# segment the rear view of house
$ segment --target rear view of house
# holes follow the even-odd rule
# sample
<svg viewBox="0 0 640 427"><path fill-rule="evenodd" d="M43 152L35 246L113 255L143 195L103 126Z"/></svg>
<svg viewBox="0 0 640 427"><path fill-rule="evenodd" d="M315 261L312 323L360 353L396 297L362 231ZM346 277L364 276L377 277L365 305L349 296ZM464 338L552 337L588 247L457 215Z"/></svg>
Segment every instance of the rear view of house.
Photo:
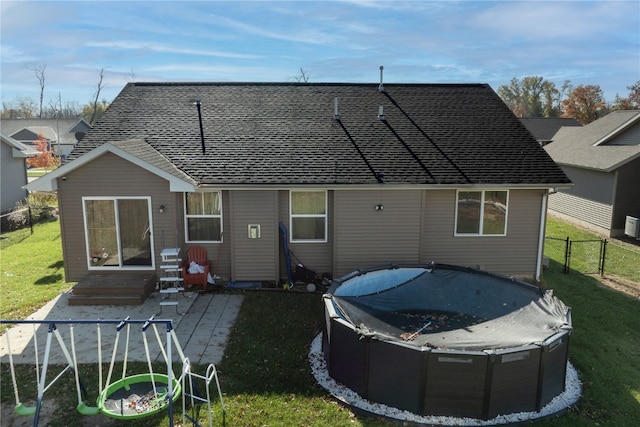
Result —
<svg viewBox="0 0 640 427"><path fill-rule="evenodd" d="M279 223L285 224L290 251L310 269L337 277L362 267L388 263L427 263L432 261L474 266L509 275L539 277L548 190L570 184L567 177L487 84L381 84L221 83L129 83L61 168L30 184L30 190L58 190L67 281L96 273L158 270L162 248L201 245L207 249L217 275L239 281L279 281L286 275Z"/></svg>
<svg viewBox="0 0 640 427"><path fill-rule="evenodd" d="M613 112L583 127L562 127L553 138L553 142L544 147L575 184L572 188L563 189L549 197L549 208L552 213L609 237L624 235L627 217L640 218L640 111L622 111Z"/></svg>
<svg viewBox="0 0 640 427"><path fill-rule="evenodd" d="M3 132L1 134L0 155L1 165L0 169L1 173L1 177L0 181L1 185L0 191L1 203L0 212L5 212L15 208L17 202L24 200L27 196L27 192L23 187L28 183L27 172L26 159L41 154L36 149L23 144L7 135Z"/></svg>

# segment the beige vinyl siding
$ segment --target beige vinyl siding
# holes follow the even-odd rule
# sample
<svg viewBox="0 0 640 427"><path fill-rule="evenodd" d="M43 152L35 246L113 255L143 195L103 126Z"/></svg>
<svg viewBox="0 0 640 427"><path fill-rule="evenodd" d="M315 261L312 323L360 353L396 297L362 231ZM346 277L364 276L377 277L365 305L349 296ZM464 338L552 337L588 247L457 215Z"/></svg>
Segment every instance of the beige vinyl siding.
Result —
<svg viewBox="0 0 640 427"><path fill-rule="evenodd" d="M78 281L88 273L83 212L82 197L119 197L128 196L151 197L155 257L156 268L159 264L159 253L164 243L166 247L180 246L180 236L175 234L176 226L175 194L169 192L168 182L145 170L136 166L125 160L110 153L106 153L84 166L68 173L65 180L58 179L58 194L62 233L66 281ZM158 211L161 204L168 208L162 215ZM109 271L109 274L118 274L118 271Z"/></svg>
<svg viewBox="0 0 640 427"><path fill-rule="evenodd" d="M539 227L543 190L510 190L507 223L507 236L454 236L456 190L425 190L424 195L424 203L422 225L421 257L419 261L423 263L436 262L476 267L502 274L523 277L535 277L536 259L539 236Z"/></svg>
<svg viewBox="0 0 640 427"><path fill-rule="evenodd" d="M404 190L336 191L334 193L334 237L335 241L334 274L339 277L356 269L391 263L419 263L421 224L421 191ZM377 211L373 207L381 203L385 209Z"/></svg>
<svg viewBox="0 0 640 427"><path fill-rule="evenodd" d="M230 239L232 259L231 278L236 281L254 281L271 280L275 281L279 280L278 267L278 211L277 191L266 191L234 191L230 193L230 232L224 236ZM260 238L252 239L248 237L248 224L260 224Z"/></svg>
<svg viewBox="0 0 640 427"><path fill-rule="evenodd" d="M332 273L333 249L333 235L334 217L333 212L334 200L333 191L327 191L327 242L289 243L289 248L293 255L292 260L292 268L295 269L296 257L307 268L319 274L327 273ZM289 205L289 190L278 191L279 207L279 220L285 224L290 236ZM285 263L280 240L281 236L278 236L279 241L280 277L286 277Z"/></svg>

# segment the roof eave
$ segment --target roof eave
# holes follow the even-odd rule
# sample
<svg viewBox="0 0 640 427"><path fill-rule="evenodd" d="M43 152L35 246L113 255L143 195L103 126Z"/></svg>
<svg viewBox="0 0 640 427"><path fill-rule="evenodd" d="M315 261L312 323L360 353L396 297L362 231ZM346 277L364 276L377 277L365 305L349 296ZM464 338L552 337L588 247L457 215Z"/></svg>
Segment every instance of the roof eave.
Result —
<svg viewBox="0 0 640 427"><path fill-rule="evenodd" d="M601 172L611 172L640 157L640 150L638 152L619 161L605 167L599 167L567 162L563 162L555 161L560 166L564 166L577 168L591 170Z"/></svg>
<svg viewBox="0 0 640 427"><path fill-rule="evenodd" d="M441 190L464 189L512 189L535 190L547 190L572 187L573 183L561 182L563 183L543 183L537 184L531 183L519 184L509 183L499 184L485 183L463 184L391 184L387 183L379 184L293 184L223 184L202 184L197 187L201 190L275 190L310 189L343 190L379 190L383 189L394 190Z"/></svg>
<svg viewBox="0 0 640 427"><path fill-rule="evenodd" d="M57 190L57 179L63 177L67 174L81 167L100 156L108 152L118 156L168 181L171 192L184 192L195 191L198 185L194 182L189 182L156 167L109 143L105 143L78 158L39 178L23 187L30 191L53 191Z"/></svg>
<svg viewBox="0 0 640 427"><path fill-rule="evenodd" d="M638 122L640 122L640 112L630 119L614 129L602 137L592 144L594 146L600 146L624 131L633 126Z"/></svg>

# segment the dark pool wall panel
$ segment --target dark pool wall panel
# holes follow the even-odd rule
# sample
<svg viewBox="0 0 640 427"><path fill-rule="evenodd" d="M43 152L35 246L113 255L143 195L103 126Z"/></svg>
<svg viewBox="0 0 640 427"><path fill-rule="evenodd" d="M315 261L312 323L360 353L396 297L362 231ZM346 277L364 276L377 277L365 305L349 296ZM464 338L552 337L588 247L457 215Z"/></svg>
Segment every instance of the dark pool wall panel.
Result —
<svg viewBox="0 0 640 427"><path fill-rule="evenodd" d="M330 349L330 357L328 366L328 370L331 377L337 381L346 385L351 389L363 397L366 397L367 383L368 343L367 341L359 339L359 335L341 319L334 319L331 323L331 328L329 345Z"/></svg>
<svg viewBox="0 0 640 427"><path fill-rule="evenodd" d="M368 392L368 399L378 402L383 402L396 408L410 411L414 413L422 413L423 384L426 371L425 355L428 351L421 351L415 347L411 348L397 344L391 344L387 342L372 340L370 344Z"/></svg>
<svg viewBox="0 0 640 427"><path fill-rule="evenodd" d="M552 336L541 345L534 345L495 351L459 351L416 347L406 343L383 341L360 336L354 327L329 307L327 312L329 316L323 336L323 350L329 375L364 398L418 414L463 417L488 420L500 415L539 410L564 391L570 331L562 331Z"/></svg>
<svg viewBox="0 0 640 427"><path fill-rule="evenodd" d="M486 374L489 356L481 352L467 352L463 355L434 349L428 356L428 367L425 392L424 413L435 415L479 418L483 418Z"/></svg>
<svg viewBox="0 0 640 427"><path fill-rule="evenodd" d="M570 336L570 331L566 331L543 345L542 350L540 372L541 380L538 409L543 407L559 394L564 391L566 384L566 369L567 365Z"/></svg>
<svg viewBox="0 0 640 427"><path fill-rule="evenodd" d="M537 346L528 346L517 350L503 350L490 355L489 371L487 378L487 412L483 418L487 419L506 414L517 412L527 412L537 410L538 384L539 371L541 356L541 348Z"/></svg>

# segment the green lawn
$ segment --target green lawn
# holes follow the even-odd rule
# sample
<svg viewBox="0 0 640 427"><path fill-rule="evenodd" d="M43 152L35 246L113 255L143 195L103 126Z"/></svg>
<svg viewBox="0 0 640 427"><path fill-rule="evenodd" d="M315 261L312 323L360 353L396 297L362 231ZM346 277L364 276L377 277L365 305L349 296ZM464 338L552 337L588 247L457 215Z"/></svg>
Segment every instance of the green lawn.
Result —
<svg viewBox="0 0 640 427"><path fill-rule="evenodd" d="M317 385L310 372L307 356L310 342L321 329L323 313L319 294L278 291L252 292L247 291L222 362L217 366L227 407L226 423L231 426L393 426L398 424L354 414L339 404ZM544 286L550 289L572 309L574 331L570 345L570 359L577 369L583 385L583 395L577 406L561 417L537 422L540 426L640 426L640 301L604 287L594 278L575 272L566 276L554 268L544 271ZM70 286L62 282L59 225L54 222L36 226L33 235L2 242L2 318L23 316ZM63 408L50 425L55 426L77 425L81 417L74 409L75 391L72 375L44 395L56 397ZM8 368L4 362L1 371L1 401L11 404L14 400ZM113 426L169 425L167 414L162 414L152 418L134 422L112 421ZM34 380L33 367L20 366L17 370L21 384ZM88 382L96 381L96 365L80 366ZM216 407L214 425L221 425L222 419L220 408ZM5 303L5 291L15 291L17 285L21 291L14 292L10 303ZM201 424L207 420L201 407L199 417ZM25 393L35 394L34 386L27 386ZM146 368L132 364L130 371ZM20 274L21 280L6 281ZM4 263L15 258L8 269Z"/></svg>
<svg viewBox="0 0 640 427"><path fill-rule="evenodd" d="M584 273L597 273L598 262L600 255L600 242L602 238L594 234L550 217L547 222L546 236L565 240L568 236L572 241L583 241L575 243L572 252L571 269ZM620 277L640 283L640 246L613 239L607 239L604 273L609 276ZM564 248L564 242L546 240L546 246L545 255L563 265L562 252Z"/></svg>
<svg viewBox="0 0 640 427"><path fill-rule="evenodd" d="M50 172L53 169L37 168L30 168L28 169L27 170L27 176L30 177L39 177L44 175Z"/></svg>
<svg viewBox="0 0 640 427"><path fill-rule="evenodd" d="M63 262L59 222L53 221L34 225L32 235L29 228L3 234L0 243L0 296L0 319L22 319L35 311L62 292L70 288L73 284L64 282Z"/></svg>

